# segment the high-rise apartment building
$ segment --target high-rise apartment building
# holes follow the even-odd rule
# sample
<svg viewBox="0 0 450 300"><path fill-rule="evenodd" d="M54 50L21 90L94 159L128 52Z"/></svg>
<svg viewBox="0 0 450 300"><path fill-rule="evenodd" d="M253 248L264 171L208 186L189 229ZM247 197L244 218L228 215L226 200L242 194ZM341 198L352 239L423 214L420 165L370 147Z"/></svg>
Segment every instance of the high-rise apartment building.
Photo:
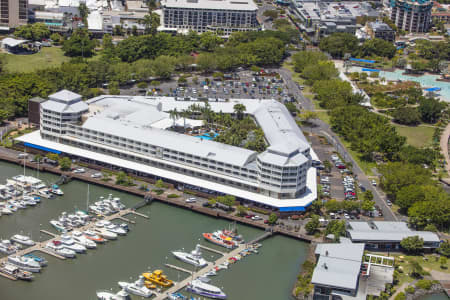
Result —
<svg viewBox="0 0 450 300"><path fill-rule="evenodd" d="M431 22L431 14L433 3L433 1L429 0L390 0L391 14L391 19L396 25L400 29L410 32L427 32L430 26Z"/></svg>
<svg viewBox="0 0 450 300"><path fill-rule="evenodd" d="M28 19L28 12L27 14L28 6L28 0L0 0L0 26L3 29L7 29L14 28L21 25L26 24Z"/></svg>

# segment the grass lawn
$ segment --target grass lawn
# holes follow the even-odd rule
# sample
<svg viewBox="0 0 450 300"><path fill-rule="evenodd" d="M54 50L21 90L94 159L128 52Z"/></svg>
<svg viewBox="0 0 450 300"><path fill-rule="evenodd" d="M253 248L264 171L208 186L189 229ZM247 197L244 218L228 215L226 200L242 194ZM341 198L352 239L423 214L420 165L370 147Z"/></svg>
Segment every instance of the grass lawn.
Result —
<svg viewBox="0 0 450 300"><path fill-rule="evenodd" d="M326 111L318 111L316 112L319 118L319 119L328 124L330 124L330 117Z"/></svg>
<svg viewBox="0 0 450 300"><path fill-rule="evenodd" d="M403 126L396 124L394 124L399 134L407 138L407 143L413 146L418 147L430 146L432 143L432 139L434 131L434 128L430 127L422 126L413 127L407 126Z"/></svg>
<svg viewBox="0 0 450 300"><path fill-rule="evenodd" d="M361 158L360 154L350 148L350 143L346 141L341 138L341 140L344 145L350 154L357 163L364 173L369 176L373 176L372 168L376 168L377 166L375 162L369 162Z"/></svg>
<svg viewBox="0 0 450 300"><path fill-rule="evenodd" d="M55 47L43 47L41 51L38 53L30 55L21 55L5 54L1 54L5 59L5 66L7 71L12 72L30 72L34 71L38 69L44 69L50 67L58 66L62 63L70 60L70 58L63 55L61 48Z"/></svg>

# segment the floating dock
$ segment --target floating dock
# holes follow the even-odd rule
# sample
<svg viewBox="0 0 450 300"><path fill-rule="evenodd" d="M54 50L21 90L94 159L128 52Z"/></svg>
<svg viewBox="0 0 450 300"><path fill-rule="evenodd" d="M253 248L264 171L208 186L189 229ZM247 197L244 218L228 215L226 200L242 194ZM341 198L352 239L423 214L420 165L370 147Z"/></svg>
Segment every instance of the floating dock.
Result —
<svg viewBox="0 0 450 300"><path fill-rule="evenodd" d="M204 246L199 244L199 247L202 249L218 254L223 256L226 255L226 252L224 252L211 248Z"/></svg>

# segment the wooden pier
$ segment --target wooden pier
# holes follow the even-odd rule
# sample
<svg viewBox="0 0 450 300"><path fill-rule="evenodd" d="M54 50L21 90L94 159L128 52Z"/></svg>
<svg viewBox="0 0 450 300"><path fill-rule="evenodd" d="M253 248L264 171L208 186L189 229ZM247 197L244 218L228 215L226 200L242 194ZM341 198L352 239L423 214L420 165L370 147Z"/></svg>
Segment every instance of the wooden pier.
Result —
<svg viewBox="0 0 450 300"><path fill-rule="evenodd" d="M42 230L41 228L40 232L44 233L53 237L57 237L58 235L53 233L46 230Z"/></svg>
<svg viewBox="0 0 450 300"><path fill-rule="evenodd" d="M173 269L187 273L191 275L192 275L193 272L178 266L173 265L169 264L166 263L165 266Z"/></svg>
<svg viewBox="0 0 450 300"><path fill-rule="evenodd" d="M64 260L67 258L65 257L64 257L48 249L44 248L43 249L42 247L35 251L39 251L55 257L59 259Z"/></svg>
<svg viewBox="0 0 450 300"><path fill-rule="evenodd" d="M224 252L211 248L204 246L199 244L199 247L202 249L218 254L224 256L228 253Z"/></svg>
<svg viewBox="0 0 450 300"><path fill-rule="evenodd" d="M242 244L237 248L228 253L224 253L224 255L218 259L213 263L209 262L207 266L198 271L193 273L189 271L191 275L187 278L181 281L176 283L170 288L166 290L164 294L159 294L152 300L161 300L166 299L169 294L175 293L185 287L190 282L200 277L213 270L216 266L228 261L232 257L238 254L246 248L246 244Z"/></svg>
<svg viewBox="0 0 450 300"><path fill-rule="evenodd" d="M134 210L130 210L130 213L140 216L144 218L149 219L149 216L146 215L142 213L140 213Z"/></svg>
<svg viewBox="0 0 450 300"><path fill-rule="evenodd" d="M0 272L0 276L2 276L11 280L16 281L17 281L17 278L9 275L2 272Z"/></svg>

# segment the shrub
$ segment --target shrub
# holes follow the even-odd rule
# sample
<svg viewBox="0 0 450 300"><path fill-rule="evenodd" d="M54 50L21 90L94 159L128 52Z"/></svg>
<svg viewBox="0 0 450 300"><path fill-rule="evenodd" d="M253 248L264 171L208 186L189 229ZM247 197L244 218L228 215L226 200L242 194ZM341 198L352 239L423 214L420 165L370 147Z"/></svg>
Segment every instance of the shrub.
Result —
<svg viewBox="0 0 450 300"><path fill-rule="evenodd" d="M415 285L416 287L421 289L428 290L431 288L432 284L433 284L431 280L422 279L422 280L417 281L417 283Z"/></svg>
<svg viewBox="0 0 450 300"><path fill-rule="evenodd" d="M269 212L265 210L254 207L250 208L251 211L257 213L263 214L265 215L269 215Z"/></svg>
<svg viewBox="0 0 450 300"><path fill-rule="evenodd" d="M406 297L405 293L401 292L399 293L398 293L394 299L395 300L405 300L406 298Z"/></svg>
<svg viewBox="0 0 450 300"><path fill-rule="evenodd" d="M161 195L164 191L161 189L153 189L152 191L158 195Z"/></svg>
<svg viewBox="0 0 450 300"><path fill-rule="evenodd" d="M406 292L411 294L415 292L415 288L413 286L409 286L405 288L405 290Z"/></svg>
<svg viewBox="0 0 450 300"><path fill-rule="evenodd" d="M171 198L177 198L180 196L176 194L170 194L166 197Z"/></svg>

